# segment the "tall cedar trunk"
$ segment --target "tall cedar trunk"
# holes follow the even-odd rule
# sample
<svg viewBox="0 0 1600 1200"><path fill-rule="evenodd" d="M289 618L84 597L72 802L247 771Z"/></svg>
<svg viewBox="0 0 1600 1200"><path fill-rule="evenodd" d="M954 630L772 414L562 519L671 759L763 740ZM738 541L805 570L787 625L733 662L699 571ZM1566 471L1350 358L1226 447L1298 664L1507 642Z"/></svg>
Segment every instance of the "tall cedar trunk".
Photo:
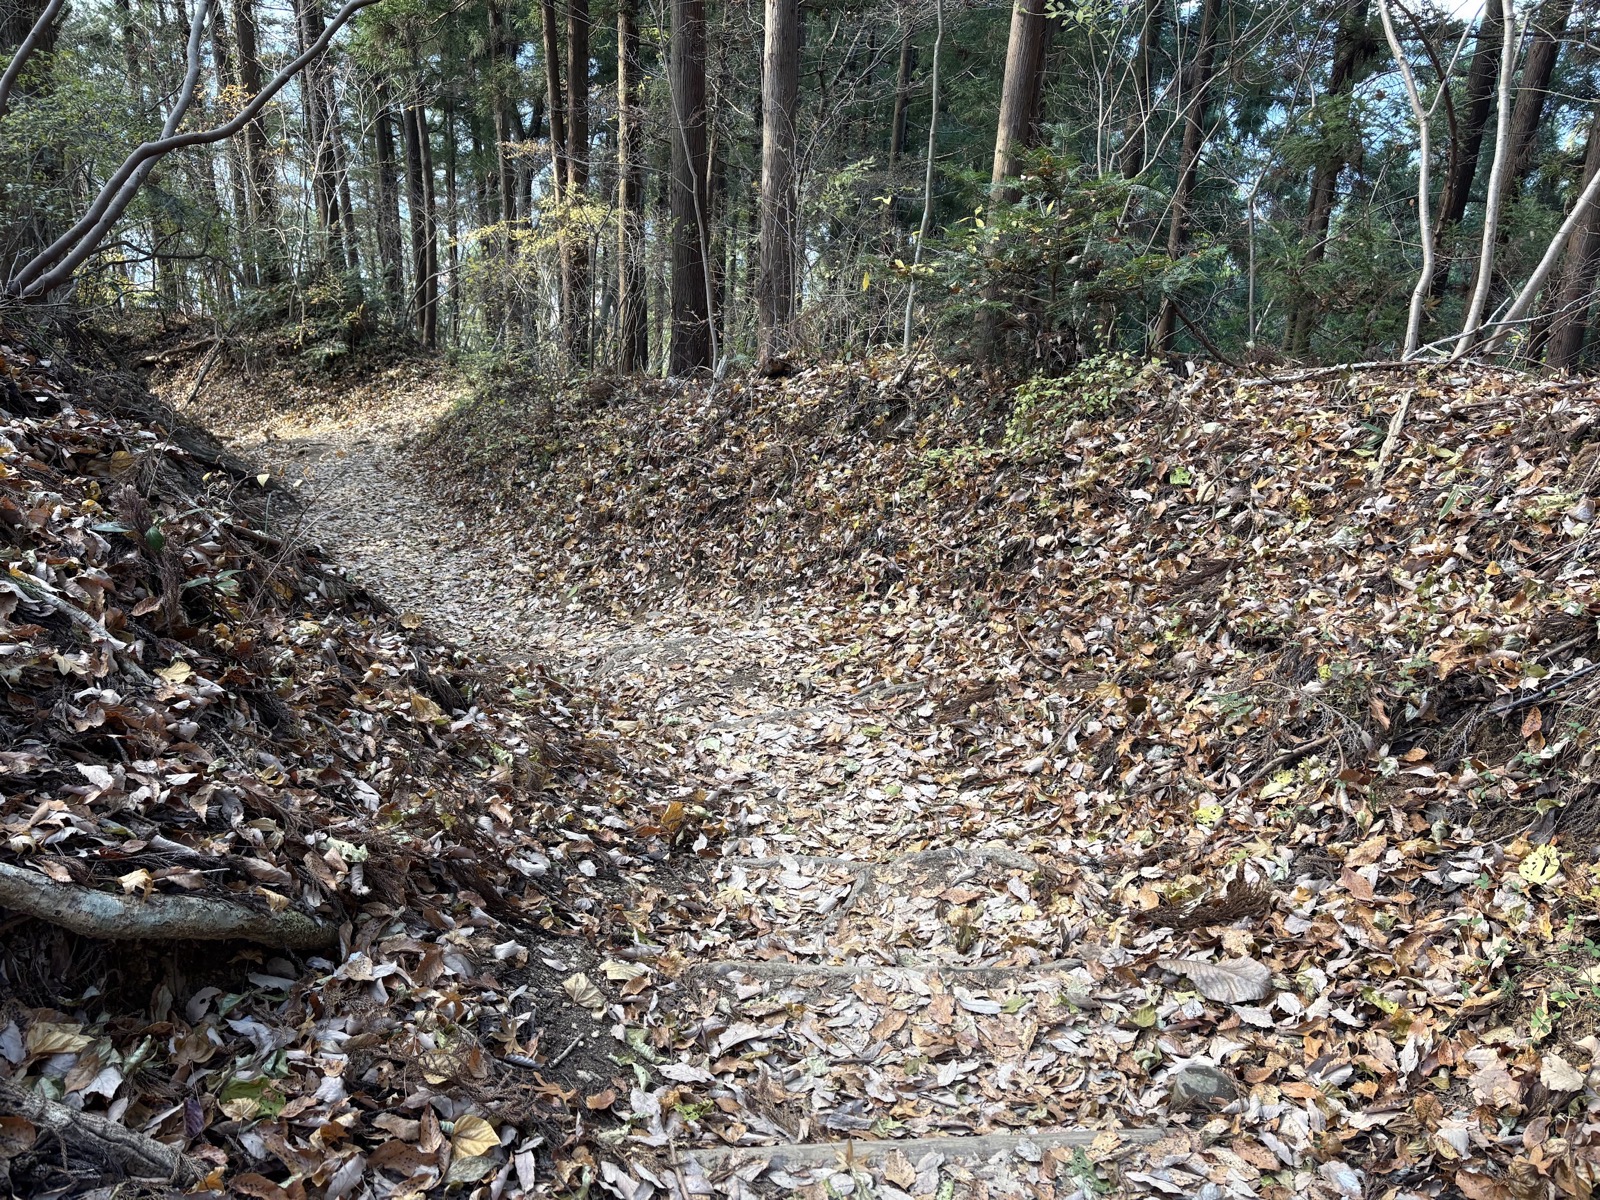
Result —
<svg viewBox="0 0 1600 1200"><path fill-rule="evenodd" d="M315 200L321 237L323 263L332 271L342 271L354 267L346 240L347 228L343 215L348 208L347 182L342 198L337 143L340 136L326 58L319 57L307 65L300 78L313 195ZM320 0L295 0L297 44L301 54L321 36L325 23Z"/></svg>
<svg viewBox="0 0 1600 1200"><path fill-rule="evenodd" d="M407 195L413 268L412 305L418 338L426 348L435 348L437 335L437 283L436 272L437 250L433 206L433 193L427 144L427 128L425 110L418 104L404 109L403 120L406 155Z"/></svg>
<svg viewBox="0 0 1600 1200"><path fill-rule="evenodd" d="M508 226L517 219L515 171L510 158L510 149L513 141L512 110L508 92L515 69L515 50L507 33L505 16L498 2L487 4L489 33L488 48L492 73L491 89L495 139L496 186L499 203L499 219ZM501 251L510 258L509 227Z"/></svg>
<svg viewBox="0 0 1600 1200"><path fill-rule="evenodd" d="M559 42L559 28L554 0L541 0L541 26L546 78L546 102L549 116L552 157L552 186L558 201L563 191L566 178L566 158L567 138Z"/></svg>
<svg viewBox="0 0 1600 1200"><path fill-rule="evenodd" d="M907 112L909 103L911 74L915 61L915 52L909 27L902 34L899 53L889 147L889 167L892 172L905 150L907 127Z"/></svg>
<svg viewBox="0 0 1600 1200"><path fill-rule="evenodd" d="M1040 71L1045 33L1047 0L1014 0L998 119L991 182L991 205L1016 202L1021 191L1008 182L1016 176L1016 156L1026 143L1038 101L1041 84ZM992 359L999 351L999 317L992 306L984 310L976 332L977 351L981 358ZM997 295L992 289L986 293L986 299L993 302Z"/></svg>
<svg viewBox="0 0 1600 1200"><path fill-rule="evenodd" d="M1600 272L1600 206L1591 206L1584 220L1572 231L1567 244L1564 276L1557 291L1545 357L1547 365L1560 369L1572 369L1578 366L1590 331L1595 289ZM1581 186L1586 185L1600 169L1600 105L1597 105L1590 125Z"/></svg>
<svg viewBox="0 0 1600 1200"><path fill-rule="evenodd" d="M1209 96L1214 68L1217 28L1220 17L1221 0L1204 0L1194 56L1180 93L1180 102L1185 112L1184 133L1180 153L1178 176L1170 204L1167 253L1170 260L1177 262L1189 241L1191 208L1205 136ZM1176 303L1171 296L1163 296L1151 340L1153 352L1170 355L1173 349L1177 311Z"/></svg>
<svg viewBox="0 0 1600 1200"><path fill-rule="evenodd" d="M1479 167L1485 132L1497 89L1504 29L1500 5L1491 0L1485 6L1466 83L1463 109L1458 120L1458 142L1452 146L1441 196L1437 231L1441 250L1448 247L1448 240L1463 219ZM1441 254L1430 290L1430 295L1441 296L1445 293L1452 262L1447 254Z"/></svg>
<svg viewBox="0 0 1600 1200"><path fill-rule="evenodd" d="M642 72L637 14L638 0L619 0L617 17L618 105L618 370L625 374L648 369L648 317L645 294L644 191Z"/></svg>
<svg viewBox="0 0 1600 1200"><path fill-rule="evenodd" d="M399 172L395 143L394 117L386 103L378 112L374 125L374 154L377 201L377 246L384 292L392 315L404 312L405 303L401 243L401 226L399 204Z"/></svg>
<svg viewBox="0 0 1600 1200"><path fill-rule="evenodd" d="M241 135L244 156L247 166L251 254L260 280L265 285L279 284L285 279L286 250L279 227L279 213L275 169L269 154L265 118L258 115L245 126ZM263 76L259 57L254 0L231 0L234 36L238 52L238 73L240 86L245 96L256 96L263 88Z"/></svg>
<svg viewBox="0 0 1600 1200"><path fill-rule="evenodd" d="M1034 60L1030 71L1038 85L1033 89L1032 102L1027 114L1022 141L1024 147L1035 147L1041 145L1043 138L1044 106L1045 97L1043 82L1047 76L1046 67L1058 22L1050 13L1051 6L1047 4L1047 11L1042 31L1034 46Z"/></svg>
<svg viewBox="0 0 1600 1200"><path fill-rule="evenodd" d="M240 274L246 285L254 286L259 282L250 261L249 232L249 205L246 180L247 166L243 160L242 144L234 138L222 148L234 216L230 223L231 231L238 239ZM217 3L212 12L211 35L213 59L219 89L237 94L239 82L233 59L223 7Z"/></svg>
<svg viewBox="0 0 1600 1200"><path fill-rule="evenodd" d="M1136 109L1129 120L1119 158L1123 176L1130 180L1141 174L1149 160L1151 141L1152 106L1155 93L1156 71L1156 57L1159 52L1166 11L1166 0L1146 0L1138 50L1133 69Z"/></svg>
<svg viewBox="0 0 1600 1200"><path fill-rule="evenodd" d="M669 72L671 107L669 134L672 146L671 191L672 259L669 373L679 377L709 370L713 364L706 253L709 237L705 222L709 215L709 170L706 111L704 0L671 0L671 38Z"/></svg>
<svg viewBox="0 0 1600 1200"><path fill-rule="evenodd" d="M566 114L561 75L561 60L556 6L553 0L541 0L541 26L546 82L546 101L548 110L552 161L551 188L554 199L559 206L565 196L567 175L567 137ZM566 252L565 241L558 228L559 287L557 325L564 339L567 333L569 316L574 307L571 283L569 258Z"/></svg>
<svg viewBox="0 0 1600 1200"><path fill-rule="evenodd" d="M1045 15L1047 0L1014 0L994 152L991 195L994 203L1014 202L1020 194L1016 188L1007 185L1007 181L1015 177L1017 152L1026 145L1039 101L1046 22Z"/></svg>
<svg viewBox="0 0 1600 1200"><path fill-rule="evenodd" d="M445 191L446 236L444 240L446 256L445 269L440 278L449 282L451 296L454 301L459 283L458 259L460 206L458 202L457 173L457 147L455 103L455 92L447 89L444 99L442 144L445 148ZM459 347L461 330L461 305L453 301L447 308L449 336L452 345ZM434 177L431 160L428 160L427 176L431 184ZM431 143L424 142L425 160L431 149Z"/></svg>
<svg viewBox="0 0 1600 1200"><path fill-rule="evenodd" d="M758 372L770 374L788 370L786 356L791 352L795 311L795 117L798 95L800 0L766 0L762 84L763 139L761 161L758 310Z"/></svg>
<svg viewBox="0 0 1600 1200"><path fill-rule="evenodd" d="M1540 127L1551 81L1573 7L1572 0L1545 0L1529 25L1526 53L1512 115L1512 156L1509 163L1509 187L1514 194L1521 189L1533 169Z"/></svg>
<svg viewBox="0 0 1600 1200"><path fill-rule="evenodd" d="M589 116L589 19L588 0L567 0L567 116L568 204L576 207L584 202L590 175ZM588 238L581 230L566 240L570 276L569 347L575 361L583 365L589 361L592 307L590 257Z"/></svg>
<svg viewBox="0 0 1600 1200"><path fill-rule="evenodd" d="M1348 161L1345 147L1341 144L1329 152L1314 169L1306 229L1305 265L1312 269L1325 259L1338 181ZM1371 51L1372 39L1368 26L1368 0L1346 0L1344 18L1340 23L1335 39L1334 57L1324 101L1343 97L1349 93L1357 70ZM1318 305L1308 296L1293 309L1286 348L1290 355L1304 355L1309 349L1311 336L1318 317Z"/></svg>

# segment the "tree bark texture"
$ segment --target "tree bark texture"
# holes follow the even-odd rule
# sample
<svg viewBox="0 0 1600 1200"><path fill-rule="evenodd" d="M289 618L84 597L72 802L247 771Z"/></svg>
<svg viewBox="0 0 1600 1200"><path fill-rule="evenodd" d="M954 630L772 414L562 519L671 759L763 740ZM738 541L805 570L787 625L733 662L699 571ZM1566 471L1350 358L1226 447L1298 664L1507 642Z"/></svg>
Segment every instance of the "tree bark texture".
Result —
<svg viewBox="0 0 1600 1200"><path fill-rule="evenodd" d="M645 219L642 72L637 0L619 0L617 17L618 101L618 370L625 374L648 369L648 317L645 292Z"/></svg>
<svg viewBox="0 0 1600 1200"><path fill-rule="evenodd" d="M1209 93L1214 69L1217 28L1220 18L1221 0L1203 0L1194 58L1179 97L1185 113L1183 138L1180 150L1178 176L1170 204L1167 250L1168 258L1175 262L1182 256L1190 235L1190 215L1205 135ZM1151 341L1153 351L1158 354L1171 354L1174 342L1177 312L1176 303L1170 295L1162 299Z"/></svg>
<svg viewBox="0 0 1600 1200"><path fill-rule="evenodd" d="M1019 193L1006 183L1017 174L1016 161L1018 152L1025 146L1039 99L1046 20L1046 0L1015 0L1010 29L991 180L992 198L995 203L1013 202Z"/></svg>
<svg viewBox="0 0 1600 1200"><path fill-rule="evenodd" d="M1306 228L1305 266L1313 268L1325 259L1339 179L1349 159L1343 144L1332 149L1314 168ZM1371 53L1373 41L1368 24L1368 0L1348 0L1335 38L1334 57L1323 101L1347 96L1359 67ZM1297 356L1307 353L1318 316L1318 305L1308 296L1295 308L1290 321L1286 348L1289 354Z"/></svg>
<svg viewBox="0 0 1600 1200"><path fill-rule="evenodd" d="M437 245L426 113L422 105L410 105L404 111L404 136L406 153L407 195L413 268L412 305L417 335L423 345L431 349L437 345Z"/></svg>
<svg viewBox="0 0 1600 1200"><path fill-rule="evenodd" d="M395 137L395 116L386 103L378 112L374 125L374 134L377 213L377 243L385 296L392 314L403 314L405 306L403 259L401 244L400 195L399 168Z"/></svg>
<svg viewBox="0 0 1600 1200"><path fill-rule="evenodd" d="M705 0L671 0L671 19L669 77L672 152L671 195L672 246L670 375L685 376L709 370L713 366L710 302L707 271L709 200L709 163L706 115L705 39Z"/></svg>
<svg viewBox="0 0 1600 1200"><path fill-rule="evenodd" d="M1446 240L1459 226L1465 214L1481 160L1482 145L1498 85L1504 25L1499 5L1492 0L1484 8L1465 87L1464 104L1458 126L1458 142L1452 146L1440 200L1437 231L1442 249L1447 245ZM1447 255L1441 255L1430 291L1434 296L1443 295L1452 263Z"/></svg>
<svg viewBox="0 0 1600 1200"><path fill-rule="evenodd" d="M1560 369L1573 369L1579 366L1591 328L1597 279L1600 275L1600 206L1591 206L1567 240L1564 274L1556 294L1545 356L1546 365ZM1589 130L1582 183L1585 188L1600 170L1600 106L1596 106Z"/></svg>
<svg viewBox="0 0 1600 1200"><path fill-rule="evenodd" d="M568 181L566 200L572 208L582 205L586 196L590 175L589 92L590 45L588 0L567 0L567 145ZM568 344L574 361L580 365L589 362L592 309L590 252L588 237L581 227L564 242L569 262L570 294Z"/></svg>
<svg viewBox="0 0 1600 1200"><path fill-rule="evenodd" d="M800 0L766 0L762 101L763 129L761 165L758 308L758 372L771 373L787 371L794 336L796 269L795 238L796 187L795 183L796 113L798 98Z"/></svg>

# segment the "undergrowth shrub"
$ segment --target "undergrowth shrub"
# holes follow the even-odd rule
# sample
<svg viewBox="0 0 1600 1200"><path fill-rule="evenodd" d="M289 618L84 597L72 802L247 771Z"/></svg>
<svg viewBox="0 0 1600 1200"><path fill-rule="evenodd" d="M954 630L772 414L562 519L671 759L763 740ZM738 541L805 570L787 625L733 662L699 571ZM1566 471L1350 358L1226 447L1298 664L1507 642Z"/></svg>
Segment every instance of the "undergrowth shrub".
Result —
<svg viewBox="0 0 1600 1200"><path fill-rule="evenodd" d="M1161 373L1161 365L1153 360L1141 360L1128 353L1114 351L1093 355L1058 376L1035 375L1022 383L1015 391L1012 411L1005 430L1004 445L1009 449L1032 450L1057 444L1073 422L1109 416Z"/></svg>

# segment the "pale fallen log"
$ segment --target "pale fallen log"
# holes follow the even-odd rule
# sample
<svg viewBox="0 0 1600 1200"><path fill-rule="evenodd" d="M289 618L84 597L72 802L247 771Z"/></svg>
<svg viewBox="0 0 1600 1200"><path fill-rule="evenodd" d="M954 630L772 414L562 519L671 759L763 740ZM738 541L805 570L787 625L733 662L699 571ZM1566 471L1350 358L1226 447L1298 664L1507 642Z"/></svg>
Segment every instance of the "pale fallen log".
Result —
<svg viewBox="0 0 1600 1200"><path fill-rule="evenodd" d="M227 900L209 897L154 894L146 897L126 896L53 881L36 872L0 862L0 907L59 925L81 935L110 940L208 941L241 940L281 949L302 950L326 946L337 940L338 926L291 908L276 912L261 912Z"/></svg>

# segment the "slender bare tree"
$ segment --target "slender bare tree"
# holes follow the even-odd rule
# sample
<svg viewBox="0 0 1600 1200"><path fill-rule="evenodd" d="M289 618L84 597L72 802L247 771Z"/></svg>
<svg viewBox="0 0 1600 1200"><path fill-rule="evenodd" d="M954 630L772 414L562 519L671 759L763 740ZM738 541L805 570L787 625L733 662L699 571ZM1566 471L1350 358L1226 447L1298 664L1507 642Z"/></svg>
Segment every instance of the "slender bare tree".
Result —
<svg viewBox="0 0 1600 1200"><path fill-rule="evenodd" d="M203 38L210 5L196 4L188 39L185 76L159 136L134 148L107 180L89 206L67 231L20 267L5 283L4 293L18 298L39 298L66 284L78 267L92 255L134 199L157 160L180 149L220 142L241 131L282 88L325 50L335 33L357 13L378 0L349 0L323 29L317 40L289 62L229 120L211 127L178 132L193 101L201 72Z"/></svg>
<svg viewBox="0 0 1600 1200"><path fill-rule="evenodd" d="M1510 143L1512 82L1520 38L1516 25L1512 0L1501 0L1502 19L1505 30L1499 84L1495 155L1492 163L1485 204L1484 225L1477 269L1477 278L1453 356L1458 357L1466 353L1477 338L1490 290L1499 231L1499 217L1505 181L1512 155Z"/></svg>
<svg viewBox="0 0 1600 1200"><path fill-rule="evenodd" d="M1403 352L1404 357L1411 357L1418 349L1424 307L1431 287L1434 270L1434 236L1430 186L1430 173L1432 152L1430 125L1432 110L1425 107L1412 68L1394 28L1389 0L1378 0L1379 13L1385 35L1401 77L1418 131L1419 150L1417 216L1423 259L1422 266L1411 296Z"/></svg>

